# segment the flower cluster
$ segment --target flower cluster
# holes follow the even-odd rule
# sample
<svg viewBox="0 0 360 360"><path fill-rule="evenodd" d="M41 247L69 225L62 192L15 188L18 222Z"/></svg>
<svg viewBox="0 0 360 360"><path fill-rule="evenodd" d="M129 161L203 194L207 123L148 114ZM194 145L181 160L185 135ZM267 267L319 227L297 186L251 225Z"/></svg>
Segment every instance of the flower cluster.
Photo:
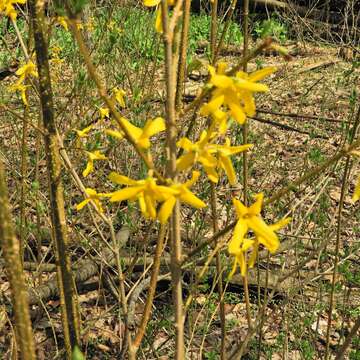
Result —
<svg viewBox="0 0 360 360"><path fill-rule="evenodd" d="M183 184L177 183L171 183L169 179L170 185L158 185L156 180L150 172L148 177L143 180L134 180L114 172L112 172L109 177L111 181L119 185L126 185L128 186L112 193L107 194L110 198L110 202L120 202L126 200L132 201L137 200L141 211L145 218L155 219L157 218L163 224L165 224L171 214L177 199L196 208L202 208L206 206L206 204L194 195L189 189L197 180L200 174L197 172L193 172L192 178ZM157 212L157 203L163 203L158 213Z"/></svg>
<svg viewBox="0 0 360 360"><path fill-rule="evenodd" d="M239 124L243 124L246 120L246 116L255 116L255 109L254 92L266 92L269 90L266 85L257 83L260 80L276 71L276 67L268 67L249 74L239 70L234 76L227 76L228 64L220 62L215 70L214 66L209 66L210 78L209 84L212 88L210 101L202 106L199 113L205 116L211 116L214 125L217 125L220 133L223 134L227 131L227 123L229 116L233 117Z"/></svg>
<svg viewBox="0 0 360 360"><path fill-rule="evenodd" d="M26 91L29 86L30 85L25 85L26 78L27 79L33 77L38 77L38 73L37 73L35 64L30 60L29 61L18 69L15 74L19 77L15 84L11 85L9 89L12 92L20 91L23 102L28 107L28 103L26 95Z"/></svg>
<svg viewBox="0 0 360 360"><path fill-rule="evenodd" d="M257 82L273 72L276 68L266 68L249 74L239 71L234 76L230 76L225 63L220 63L217 68L209 66L210 78L208 86L210 90L210 100L199 109L202 115L209 116L212 120L207 130L202 131L198 140L192 141L186 137L181 138L176 145L182 153L176 161L176 172L192 172L191 179L182 183L167 179L159 181L154 175L154 171L150 169L146 179L135 180L115 172L110 173L109 180L122 188L108 193L98 193L92 189L86 189L87 199L77 205L78 211L91 201L102 213L101 198L109 198L110 202L137 201L141 212L146 219L159 220L163 225L167 222L177 201L199 209L207 205L190 190L200 176L200 172L193 170L194 166L200 165L211 182L218 183L221 171L225 173L231 186L235 184L238 178L230 157L250 149L254 145L248 144L234 146L226 135L229 117L233 117L239 124L244 124L246 117L255 115L254 93L268 91L268 87ZM248 208L238 200L232 199L238 219L233 235L228 245L229 254L235 257L234 265L230 275L232 277L239 264L242 276L246 275L247 269L254 265L260 244L264 246L272 253L276 251L280 243L275 232L287 224L289 219L284 219L272 225L267 225L260 215L264 194L258 194L254 204ZM109 119L114 126L105 130L106 134L119 140L126 138L136 145L140 151L149 151L152 137L166 129L166 123L162 117L147 120L143 128L137 127L124 117L118 118L116 122L111 119L108 108L99 108L100 120ZM105 160L106 156L97 151L87 153L89 160L82 175L87 176L93 169L94 160ZM122 108L126 107L123 90L113 89L112 100ZM157 6L157 30L161 31L161 21L160 0L145 0L145 6ZM93 123L81 130L75 130L80 138L86 138L94 127ZM248 237L249 230L253 233L254 237ZM248 258L249 249L251 252Z"/></svg>
<svg viewBox="0 0 360 360"><path fill-rule="evenodd" d="M224 145L215 144L211 142L214 138L214 134L211 133L204 130L201 135L199 140L195 143L192 143L189 139L184 137L178 141L177 146L185 150L185 154L180 157L177 161L177 167L178 171L186 170L193 166L197 162L201 163L210 181L217 183L219 179L217 168L223 169L227 176L231 185L236 184L236 174L229 156L231 156L247 150L253 146L249 144L238 146L230 146L230 138L226 138Z"/></svg>
<svg viewBox="0 0 360 360"><path fill-rule="evenodd" d="M3 13L7 16L10 17L11 20L16 20L17 16L17 12L15 9L14 5L17 4L25 4L26 2L26 0L0 0L0 14Z"/></svg>
<svg viewBox="0 0 360 360"><path fill-rule="evenodd" d="M68 18L65 16L57 16L55 19L55 23L62 26L64 29L64 30L68 31L69 30L68 23ZM84 28L84 26L79 19L76 19L75 22L76 22L76 26L78 30L83 30ZM86 24L85 25L87 31L91 32L93 29L92 19L90 19L90 21Z"/></svg>
<svg viewBox="0 0 360 360"><path fill-rule="evenodd" d="M261 193L255 196L256 201L250 207L246 207L242 202L237 199L233 199L233 204L235 208L238 220L235 227L232 237L228 245L228 252L235 257L233 268L229 276L230 277L235 273L238 264L239 265L242 276L245 276L247 269L253 267L256 260L259 246L261 244L267 248L272 254L279 248L279 241L275 232L285 226L290 220L290 218L285 218L276 223L271 225L267 225L262 218L260 213L261 213L263 198L263 194ZM246 236L250 230L252 230L255 236L254 238L247 238ZM247 251L252 248L253 249L248 262L246 256Z"/></svg>

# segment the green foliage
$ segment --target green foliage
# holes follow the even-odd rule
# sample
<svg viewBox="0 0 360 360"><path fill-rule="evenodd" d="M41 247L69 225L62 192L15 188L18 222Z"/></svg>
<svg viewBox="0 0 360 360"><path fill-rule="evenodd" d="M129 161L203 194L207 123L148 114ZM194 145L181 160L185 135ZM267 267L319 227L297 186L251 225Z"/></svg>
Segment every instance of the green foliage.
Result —
<svg viewBox="0 0 360 360"><path fill-rule="evenodd" d="M190 24L189 36L188 59L194 55L199 43L203 41L209 41L209 30L211 26L211 16L204 14L198 15L191 15ZM225 39L224 40L225 44L241 45L243 37L239 24L231 20ZM220 38L220 36L223 30L224 24L218 24L218 41ZM207 50L209 54L209 49L207 49Z"/></svg>
<svg viewBox="0 0 360 360"><path fill-rule="evenodd" d="M67 4L68 4L72 13L72 14L76 15L80 13L83 11L88 2L88 0L69 0ZM65 15L64 3L62 1L58 0L56 0L54 3L57 13L63 16L64 15Z"/></svg>
<svg viewBox="0 0 360 360"><path fill-rule="evenodd" d="M351 351L349 355L349 360L360 360L360 351L358 350L353 350L355 351Z"/></svg>
<svg viewBox="0 0 360 360"><path fill-rule="evenodd" d="M345 279L353 285L358 286L360 285L360 271L359 271L357 266L352 268L351 265L352 265L351 261L347 260L345 261L339 265L339 272L343 275Z"/></svg>
<svg viewBox="0 0 360 360"><path fill-rule="evenodd" d="M209 351L204 354L205 359L210 360L214 360L218 359L219 354L215 351Z"/></svg>
<svg viewBox="0 0 360 360"><path fill-rule="evenodd" d="M320 164L324 159L324 156L320 148L317 148L315 147L311 149L308 156L309 156L309 160L310 160L316 164Z"/></svg>
<svg viewBox="0 0 360 360"><path fill-rule="evenodd" d="M302 340L300 343L300 347L302 355L305 360L310 360L314 359L315 353L315 351L311 343L307 340Z"/></svg>
<svg viewBox="0 0 360 360"><path fill-rule="evenodd" d="M85 360L85 357L81 351L78 346L75 346L73 350L72 356L72 360Z"/></svg>
<svg viewBox="0 0 360 360"><path fill-rule="evenodd" d="M256 36L256 37L263 38L270 36L274 38L277 42L284 43L287 39L288 31L286 26L277 19L274 17L270 18L272 19L265 20L258 22L255 23L254 32Z"/></svg>
<svg viewBox="0 0 360 360"><path fill-rule="evenodd" d="M128 8L120 9L115 12L112 19L114 23L113 27L109 27L109 36L108 40L110 45L114 45L130 56L135 56L133 65L134 71L138 67L137 59L156 60L160 61L164 59L164 55L163 51L160 51L157 44L161 39L155 32L153 24L154 22L154 14L144 9L134 8ZM106 14L103 19L103 22L107 23Z"/></svg>

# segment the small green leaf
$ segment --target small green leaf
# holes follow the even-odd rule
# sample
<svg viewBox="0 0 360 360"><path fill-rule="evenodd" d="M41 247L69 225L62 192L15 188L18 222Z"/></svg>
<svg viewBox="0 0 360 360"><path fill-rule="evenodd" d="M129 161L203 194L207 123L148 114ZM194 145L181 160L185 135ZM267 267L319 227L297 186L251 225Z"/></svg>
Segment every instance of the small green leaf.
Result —
<svg viewBox="0 0 360 360"><path fill-rule="evenodd" d="M79 348L78 346L75 346L72 353L72 360L86 360L85 356L83 354Z"/></svg>
<svg viewBox="0 0 360 360"><path fill-rule="evenodd" d="M204 67L204 64L202 60L198 58L193 58L189 64L187 69L187 73L190 74L194 71L199 70L203 67Z"/></svg>

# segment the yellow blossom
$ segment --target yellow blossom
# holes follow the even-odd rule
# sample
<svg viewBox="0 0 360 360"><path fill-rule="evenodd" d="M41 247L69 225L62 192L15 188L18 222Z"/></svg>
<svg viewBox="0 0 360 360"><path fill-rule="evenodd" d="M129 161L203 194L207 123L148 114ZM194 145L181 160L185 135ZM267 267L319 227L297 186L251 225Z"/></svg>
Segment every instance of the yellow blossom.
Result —
<svg viewBox="0 0 360 360"><path fill-rule="evenodd" d="M9 91L14 92L19 91L21 95L23 102L26 106L28 106L28 102L26 96L26 91L29 86L24 84L25 80L30 77L38 77L38 73L37 73L35 64L30 60L16 71L16 75L20 76L19 77L15 84L14 84L9 87Z"/></svg>
<svg viewBox="0 0 360 360"><path fill-rule="evenodd" d="M60 16L59 15L56 19L56 22L60 25L67 31L68 31L68 25L66 17Z"/></svg>
<svg viewBox="0 0 360 360"><path fill-rule="evenodd" d="M355 203L356 202L360 199L360 175L357 180L357 182L355 188L354 193L352 197L352 201ZM360 151L358 150L353 150L349 153L354 156L360 157Z"/></svg>
<svg viewBox="0 0 360 360"><path fill-rule="evenodd" d="M120 107L125 108L125 105L126 107L124 96L125 98L126 93L123 89L119 89L116 87L114 87L112 91L113 93L113 95L116 101L119 103Z"/></svg>
<svg viewBox="0 0 360 360"><path fill-rule="evenodd" d="M288 218L284 219L272 225L267 225L261 217L261 211L263 199L263 194L261 193L255 196L256 202L247 208L241 201L233 198L233 203L235 208L238 220L234 230L233 235L228 245L228 252L235 257L233 268L229 276L230 277L235 273L238 264L240 267L241 275L245 277L248 266L246 259L246 253L248 249L253 248L254 250L249 262L249 266L252 267L255 261L258 247L260 243L267 248L273 254L279 246L279 240L275 232L287 224L291 220ZM255 240L246 238L246 236L249 230L253 231L255 235Z"/></svg>
<svg viewBox="0 0 360 360"><path fill-rule="evenodd" d="M100 120L103 120L105 117L109 118L109 109L107 108L99 108L100 116Z"/></svg>
<svg viewBox="0 0 360 360"><path fill-rule="evenodd" d="M110 180L115 183L121 185L127 185L128 187L122 189L105 195L109 197L111 202L118 202L126 200L135 201L133 200L138 200L140 209L145 218L155 219L157 218L162 224L166 223L172 211L177 199L196 208L201 208L207 206L204 202L195 196L189 189L196 181L199 176L199 172L193 172L193 175L191 179L183 184L176 183L169 186L157 185L157 180L153 178L151 174L145 180L134 180L114 172L112 172L109 177ZM158 214L157 214L156 210L158 203L163 203Z"/></svg>
<svg viewBox="0 0 360 360"><path fill-rule="evenodd" d="M157 7L156 14L155 28L158 33L162 33L163 32L162 19L161 0L144 0L144 5L147 7ZM175 0L168 0L167 3L168 5L173 6L175 2Z"/></svg>
<svg viewBox="0 0 360 360"><path fill-rule="evenodd" d="M17 83L10 86L9 89L10 92L14 92L19 91L21 95L22 100L25 105L28 106L28 100L27 102L26 91L28 87L29 89L29 85L23 85L22 83L18 83L17 81Z"/></svg>
<svg viewBox="0 0 360 360"><path fill-rule="evenodd" d="M159 117L152 120L151 119L147 120L143 129L137 127L125 118L121 118L121 124L125 127L139 147L147 150L150 146L150 138L160 132L164 131L166 127L165 126L165 122L163 118ZM109 135L121 139L124 137L124 133L120 129L120 131L108 129L106 132Z"/></svg>
<svg viewBox="0 0 360 360"><path fill-rule="evenodd" d="M143 180L134 180L115 172L111 172L109 178L114 183L121 185L129 185L127 187L109 194L110 200L112 202L119 202L125 200L129 200L131 201L138 200L140 209L145 218L156 219L156 207L158 202L163 202L170 196L176 194L176 191L168 187L156 184L156 180L151 175L147 178Z"/></svg>
<svg viewBox="0 0 360 360"><path fill-rule="evenodd" d="M87 165L82 174L85 178L86 177L94 170L94 161L97 160L105 160L107 159L105 155L103 154L98 150L91 152L86 151L87 157L88 155L88 160Z"/></svg>
<svg viewBox="0 0 360 360"><path fill-rule="evenodd" d="M357 183L355 187L354 193L352 197L352 201L355 202L359 200L360 198L360 175L357 180Z"/></svg>
<svg viewBox="0 0 360 360"><path fill-rule="evenodd" d="M177 169L180 171L186 170L192 166L197 162L201 163L208 177L212 182L217 183L220 177L215 169L220 168L224 170L228 178L230 184L233 185L236 183L236 176L230 157L231 156L249 149L253 145L249 144L238 146L230 146L230 139L226 138L224 145L213 144L209 142L214 138L214 133L203 131L198 142L193 143L187 138L183 138L178 141L177 146L185 150L185 154L180 157L177 161Z"/></svg>
<svg viewBox="0 0 360 360"><path fill-rule="evenodd" d="M37 73L35 64L30 60L31 61L29 61L18 69L15 74L19 76L19 78L17 82L18 83L24 82L25 80L26 79L30 77L38 77L38 73Z"/></svg>
<svg viewBox="0 0 360 360"><path fill-rule="evenodd" d="M60 16L56 17L55 21L60 25L67 31L68 31L68 18L63 16ZM75 24L78 30L80 30L84 29L84 27L80 20L76 19L78 20L75 20Z"/></svg>
<svg viewBox="0 0 360 360"><path fill-rule="evenodd" d="M107 195L102 193L97 193L96 190L90 188L86 188L85 191L87 195L87 198L83 200L83 201L76 205L76 210L79 211L87 204L91 201L95 202L94 203L94 204L99 211L99 212L103 213L103 210L100 199L103 197L107 197Z"/></svg>
<svg viewBox="0 0 360 360"><path fill-rule="evenodd" d="M206 204L192 193L189 189L197 180L200 175L200 173L196 171L193 171L192 178L188 181L183 184L174 184L169 187L175 192L169 195L166 201L162 205L158 214L158 218L161 223L164 224L166 223L172 212L175 205L177 198L180 201L198 209L201 208L206 207Z"/></svg>
<svg viewBox="0 0 360 360"><path fill-rule="evenodd" d="M50 60L51 64L56 65L58 65L64 62L64 61L65 60L60 58L60 53L62 50L63 49L57 46L52 46L51 49L51 58Z"/></svg>
<svg viewBox="0 0 360 360"><path fill-rule="evenodd" d="M211 77L209 83L214 88L211 93L211 97L210 101L202 106L200 113L206 116L211 115L215 122L219 122L222 134L226 128L223 124L227 114L232 116L238 123L242 124L246 121L246 116L254 116L256 108L253 94L256 92L266 92L269 90L266 85L257 83L260 80L277 70L275 67L270 67L259 70L249 74L242 71L238 71L235 76L229 76L226 74L227 68L227 63L219 63L216 70L213 66L209 66L209 70Z"/></svg>
<svg viewBox="0 0 360 360"><path fill-rule="evenodd" d="M75 128L76 134L77 132L78 137L82 138L83 137L87 137L89 132L92 130L93 126L93 124L90 125L81 130L76 130Z"/></svg>
<svg viewBox="0 0 360 360"><path fill-rule="evenodd" d="M85 27L88 32L90 32L94 31L95 28L94 23L94 18L92 17L87 21L89 22L85 23Z"/></svg>
<svg viewBox="0 0 360 360"><path fill-rule="evenodd" d="M17 16L17 12L15 9L14 5L17 4L25 4L26 2L26 0L0 0L0 14L3 13L7 16L10 17L11 20L16 20Z"/></svg>

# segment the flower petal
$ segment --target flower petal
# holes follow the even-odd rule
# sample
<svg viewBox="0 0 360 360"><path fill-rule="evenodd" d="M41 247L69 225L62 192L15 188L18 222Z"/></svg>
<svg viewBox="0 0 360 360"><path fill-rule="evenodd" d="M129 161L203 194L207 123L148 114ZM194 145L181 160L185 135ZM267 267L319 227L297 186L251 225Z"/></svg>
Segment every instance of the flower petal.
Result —
<svg viewBox="0 0 360 360"><path fill-rule="evenodd" d="M206 173L210 181L212 181L214 183L218 183L219 179L219 176L215 168L216 167L213 167L203 166Z"/></svg>
<svg viewBox="0 0 360 360"><path fill-rule="evenodd" d="M91 160L90 159L87 163L86 168L83 170L82 175L85 177L87 177L94 169L93 161Z"/></svg>
<svg viewBox="0 0 360 360"><path fill-rule="evenodd" d="M206 207L206 204L192 193L192 192L184 187L179 198L181 201L196 208L201 208Z"/></svg>
<svg viewBox="0 0 360 360"><path fill-rule="evenodd" d="M111 172L108 177L110 181L120 185L134 185L138 184L138 182L126 176L122 175L119 174L115 172Z"/></svg>
<svg viewBox="0 0 360 360"><path fill-rule="evenodd" d="M93 127L92 123L91 125L88 126L81 130L75 130L78 136L81 137L86 137L90 131Z"/></svg>
<svg viewBox="0 0 360 360"><path fill-rule="evenodd" d="M124 133L122 132L110 129L105 129L105 133L110 136L114 137L120 140L124 138Z"/></svg>
<svg viewBox="0 0 360 360"><path fill-rule="evenodd" d="M222 89L224 88L228 88L232 86L233 86L234 82L233 79L225 75L213 75L212 77L211 75L210 83L217 87Z"/></svg>
<svg viewBox="0 0 360 360"><path fill-rule="evenodd" d="M233 204L234 206L238 217L240 218L248 214L248 209L240 200L233 198Z"/></svg>
<svg viewBox="0 0 360 360"><path fill-rule="evenodd" d="M124 200L133 199L137 194L143 190L143 187L141 186L137 186L133 187L129 187L116 191L112 193L112 197L110 199L111 202L120 202Z"/></svg>
<svg viewBox="0 0 360 360"><path fill-rule="evenodd" d="M277 68L275 67L268 67L261 69L254 72L249 75L248 78L251 81L256 82L277 71Z"/></svg>
<svg viewBox="0 0 360 360"><path fill-rule="evenodd" d="M246 116L244 111L242 107L238 104L234 102L229 102L231 103L228 103L232 117L240 124L244 124L246 120Z"/></svg>
<svg viewBox="0 0 360 360"><path fill-rule="evenodd" d="M193 171L192 174L192 178L184 183L184 185L188 188L192 186L198 179L200 175L200 172L198 171Z"/></svg>
<svg viewBox="0 0 360 360"><path fill-rule="evenodd" d="M84 199L83 201L76 205L76 210L79 211L84 208L84 206L90 202L90 199L88 198Z"/></svg>
<svg viewBox="0 0 360 360"><path fill-rule="evenodd" d="M145 125L143 130L143 134L147 137L150 137L156 134L165 130L166 128L164 119L160 117L159 117L152 120L148 120Z"/></svg>
<svg viewBox="0 0 360 360"><path fill-rule="evenodd" d="M194 164L195 160L195 154L192 152L190 152L186 154L181 156L176 162L176 166L178 171L183 171L188 169L189 168Z"/></svg>
<svg viewBox="0 0 360 360"><path fill-rule="evenodd" d="M260 193L254 196L254 197L256 201L249 207L249 213L253 215L259 215L261 211L264 195L263 193Z"/></svg>
<svg viewBox="0 0 360 360"><path fill-rule="evenodd" d="M359 200L360 198L360 175L357 181L357 183L355 187L354 193L352 197L352 201L355 202Z"/></svg>
<svg viewBox="0 0 360 360"><path fill-rule="evenodd" d="M279 245L279 241L277 236L270 226L267 225L261 217L257 216L251 216L245 220L247 221L249 227L253 230L258 238L259 242L263 244L269 251L273 253L277 249Z"/></svg>
<svg viewBox="0 0 360 360"><path fill-rule="evenodd" d="M156 12L156 15L155 28L158 33L162 33L163 32L162 19L162 13L161 6L159 6Z"/></svg>
<svg viewBox="0 0 360 360"><path fill-rule="evenodd" d="M224 101L224 95L221 95L213 97L212 98L210 102L203 105L200 110L200 114L206 116L215 112L221 107Z"/></svg>
<svg viewBox="0 0 360 360"><path fill-rule="evenodd" d="M244 219L240 218L237 222L231 239L228 245L228 252L233 255L235 255L241 251L241 247L244 240L244 238L248 230L248 226L246 221Z"/></svg>
<svg viewBox="0 0 360 360"><path fill-rule="evenodd" d="M141 136L143 131L139 128L134 125L128 120L126 118L122 117L120 120L122 126L128 131L135 141L137 141L140 137Z"/></svg>
<svg viewBox="0 0 360 360"><path fill-rule="evenodd" d="M285 218L284 218L274 224L269 225L270 227L273 231L277 231L286 226L291 220L291 218L289 217Z"/></svg>
<svg viewBox="0 0 360 360"><path fill-rule="evenodd" d="M161 224L165 224L170 216L172 212L176 202L176 198L172 196L173 197L171 197L163 203L158 214L158 218Z"/></svg>
<svg viewBox="0 0 360 360"><path fill-rule="evenodd" d="M156 204L154 200L151 196L145 195L144 194L144 198L148 215L151 219L155 219L156 217Z"/></svg>
<svg viewBox="0 0 360 360"><path fill-rule="evenodd" d="M219 155L220 164L221 166L224 170L228 178L230 184L233 185L236 183L236 176L235 171L233 167L233 165L229 157L223 156L224 155Z"/></svg>
<svg viewBox="0 0 360 360"><path fill-rule="evenodd" d="M181 148L189 152L190 150L191 152L194 146L194 145L188 138L184 137L177 142L177 147Z"/></svg>
<svg viewBox="0 0 360 360"><path fill-rule="evenodd" d="M160 5L161 0L144 0L144 5L147 7L153 7L158 5L159 3Z"/></svg>

